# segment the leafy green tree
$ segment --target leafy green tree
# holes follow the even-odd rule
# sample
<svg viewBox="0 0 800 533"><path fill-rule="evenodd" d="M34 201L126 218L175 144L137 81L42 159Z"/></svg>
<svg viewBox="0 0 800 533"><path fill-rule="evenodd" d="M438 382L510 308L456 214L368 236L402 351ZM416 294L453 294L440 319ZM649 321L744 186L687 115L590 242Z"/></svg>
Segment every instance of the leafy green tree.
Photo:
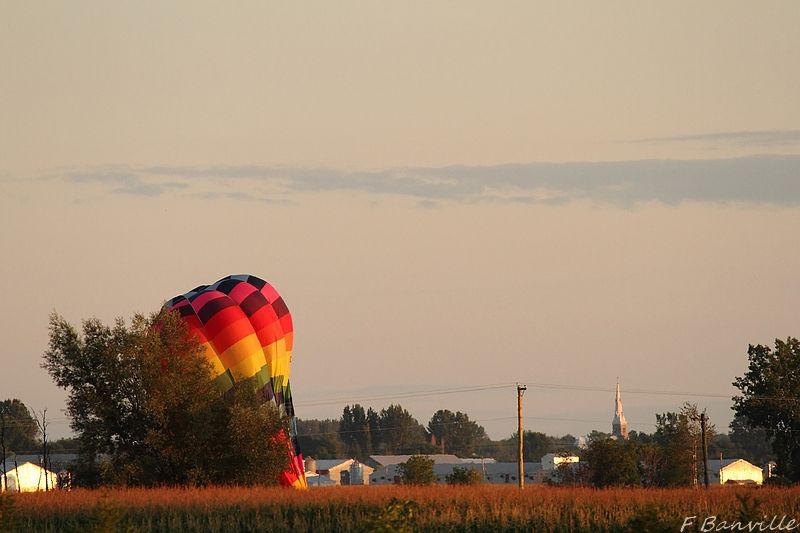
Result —
<svg viewBox="0 0 800 533"><path fill-rule="evenodd" d="M776 338L773 348L763 345L750 345L748 349L748 368L744 375L735 379L733 385L737 387L741 394L733 398L735 415L741 419L737 432L737 438L741 437L745 427L755 430L763 430L766 439L771 440L778 467L778 473L793 482L800 482L800 405L800 340L791 337L784 341Z"/></svg>
<svg viewBox="0 0 800 533"><path fill-rule="evenodd" d="M550 437L552 442L552 453L569 454L574 454L578 452L577 440L572 434L566 434L566 435L555 437Z"/></svg>
<svg viewBox="0 0 800 533"><path fill-rule="evenodd" d="M119 318L111 328L94 319L84 321L81 333L55 313L50 316L50 342L43 364L57 384L68 391L68 411L78 440L81 457L75 480L84 484L112 483L136 485L214 483L272 483L289 463L286 443L275 437L286 427L275 409L260 398L252 381L241 382L225 395L216 386L210 365L205 359L196 339L189 335L185 324L176 313L156 313L147 318L137 314L129 326ZM98 456L108 459L99 465Z"/></svg>
<svg viewBox="0 0 800 533"><path fill-rule="evenodd" d="M455 466L453 469L452 473L445 476L446 482L451 485L478 485L484 482L484 477L478 470L471 468Z"/></svg>
<svg viewBox="0 0 800 533"><path fill-rule="evenodd" d="M575 437L568 434L560 437L547 435L540 432L524 431L523 435L524 451L524 462L539 462L543 456L549 453L568 453L573 454L578 452ZM490 456L501 462L517 462L518 439L516 431L510 437L496 442L487 440L481 442L476 447L479 454L486 456Z"/></svg>
<svg viewBox="0 0 800 533"><path fill-rule="evenodd" d="M428 453L432 448L429 442L424 428L410 413L399 405L391 405L387 408L382 410L378 416L378 428L376 433L380 451L390 454L403 454Z"/></svg>
<svg viewBox="0 0 800 533"><path fill-rule="evenodd" d="M555 453L553 445L553 438L541 432L523 431L523 453L525 462L536 462L541 461L541 458L548 453ZM513 434L511 440L516 443L517 441L517 435Z"/></svg>
<svg viewBox="0 0 800 533"><path fill-rule="evenodd" d="M658 470L657 485L671 487L691 485L697 474L697 464L698 456L693 435L687 418L673 412L669 412L662 414L657 414L657 430L655 434L655 438L662 451L662 467Z"/></svg>
<svg viewBox="0 0 800 533"><path fill-rule="evenodd" d="M469 419L468 415L459 411L454 413L448 410L438 410L432 417L428 425L428 430L435 438L442 452L454 454L461 457L469 457L474 454L479 443L487 439L484 428Z"/></svg>
<svg viewBox="0 0 800 533"><path fill-rule="evenodd" d="M593 441L603 441L613 437L612 436L611 433L602 432L597 430L593 430L588 434L586 435L586 439L589 444Z"/></svg>
<svg viewBox="0 0 800 533"><path fill-rule="evenodd" d="M608 439L595 439L590 442L584 456L589 466L588 478L591 484L596 487L623 486L637 486L641 484L641 478L639 470L639 450L637 444L625 441L621 442L610 438Z"/></svg>
<svg viewBox="0 0 800 533"><path fill-rule="evenodd" d="M359 404L345 406L342 416L339 423L339 438L344 443L346 456L360 459L364 459L372 454L372 434L366 410Z"/></svg>
<svg viewBox="0 0 800 533"><path fill-rule="evenodd" d="M655 442L653 435L635 430L631 430L629 433L628 438L629 441L634 442L641 444L649 444Z"/></svg>
<svg viewBox="0 0 800 533"><path fill-rule="evenodd" d="M404 484L415 485L429 485L435 483L437 480L434 470L434 460L424 455L416 455L411 457L405 462L398 465L398 472L402 478Z"/></svg>
<svg viewBox="0 0 800 533"><path fill-rule="evenodd" d="M196 479L189 478L189 482L212 483L222 482L239 485L275 485L280 474L287 469L289 461L286 441L275 436L281 434L286 435L287 427L274 404L264 402L253 380L240 383L212 407L211 411L217 415L217 425L201 436L211 442L213 453L205 455L198 463L204 470L198 470Z"/></svg>
<svg viewBox="0 0 800 533"><path fill-rule="evenodd" d="M658 485L669 487L694 485L698 477L698 465L702 455L702 446L700 422L700 412L695 404L685 403L680 412L669 412L656 415L657 423L657 429L653 436L655 442L662 447L664 465L659 474ZM707 441L713 441L715 432L713 425L707 428Z"/></svg>
<svg viewBox="0 0 800 533"><path fill-rule="evenodd" d="M545 483L556 485L566 485L577 486L588 485L590 482L590 471L587 463L583 461L574 463L564 462L558 464L550 477L545 479Z"/></svg>
<svg viewBox="0 0 800 533"><path fill-rule="evenodd" d="M0 446L4 446L5 450L0 451L20 453L32 452L38 449L38 440L39 430L33 417L24 403L17 399L7 399L0 402Z"/></svg>
<svg viewBox="0 0 800 533"><path fill-rule="evenodd" d="M340 420L320 420L312 419L302 420L298 419L297 424L298 440L299 446L305 457L312 457L318 459L328 459L341 458L347 456L345 445L339 438L339 434Z"/></svg>
<svg viewBox="0 0 800 533"><path fill-rule="evenodd" d="M664 485L665 471L667 467L664 448L654 443L649 443L643 444L628 440L629 444L637 446L639 472L642 485L646 487L659 487Z"/></svg>
<svg viewBox="0 0 800 533"><path fill-rule="evenodd" d="M726 454L729 457L737 457L742 458L756 465L763 465L770 461L774 461L776 457L773 451L773 439L769 437L766 430L760 427L755 427L743 416L736 415L732 420L729 427L730 431L729 436L730 441L735 450L735 455L730 453Z"/></svg>
<svg viewBox="0 0 800 533"><path fill-rule="evenodd" d="M50 453L62 453L71 454L79 452L79 440L73 437L65 437L52 441L48 443L48 449Z"/></svg>

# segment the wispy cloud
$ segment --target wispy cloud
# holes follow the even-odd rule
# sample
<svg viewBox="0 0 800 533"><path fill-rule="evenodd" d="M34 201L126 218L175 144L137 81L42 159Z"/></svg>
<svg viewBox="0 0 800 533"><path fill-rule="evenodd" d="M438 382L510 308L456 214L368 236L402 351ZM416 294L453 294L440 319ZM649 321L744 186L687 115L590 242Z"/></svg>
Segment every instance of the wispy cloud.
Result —
<svg viewBox="0 0 800 533"><path fill-rule="evenodd" d="M689 201L762 203L781 205L800 205L800 156L759 156L716 160L654 160L609 162L513 164L490 166L463 166L403 168L364 172L332 169L258 166L231 166L199 167L157 166L117 169L101 169L69 175L71 182L104 184L113 192L144 195L179 194L234 200L256 199L269 201L299 192L349 191L380 195L397 195L416 199L420 206L430 207L442 201L556 204L579 200L628 205L648 201L672 204Z"/></svg>
<svg viewBox="0 0 800 533"><path fill-rule="evenodd" d="M141 196L158 196L172 191L183 190L189 187L189 183L148 179L148 174L134 171L124 171L111 169L76 173L68 175L70 180L77 183L99 183L111 187L111 192Z"/></svg>
<svg viewBox="0 0 800 533"><path fill-rule="evenodd" d="M646 143L650 144L667 143L700 142L705 142L761 146L788 145L800 143L800 130L756 130L752 131L719 132L699 134L646 138L624 141L630 143Z"/></svg>

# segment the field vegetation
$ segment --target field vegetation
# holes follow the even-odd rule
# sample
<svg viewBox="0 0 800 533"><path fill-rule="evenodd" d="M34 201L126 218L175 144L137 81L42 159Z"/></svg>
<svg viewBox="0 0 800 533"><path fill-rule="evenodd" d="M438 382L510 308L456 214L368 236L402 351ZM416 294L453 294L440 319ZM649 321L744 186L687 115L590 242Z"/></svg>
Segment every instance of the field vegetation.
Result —
<svg viewBox="0 0 800 533"><path fill-rule="evenodd" d="M536 486L524 490L503 486L439 486L339 487L300 491L271 487L215 487L188 489L169 488L54 491L2 496L0 529L25 532L114 531L342 531L540 531L545 532L588 531L679 531L685 516L698 516L695 526L684 531L698 531L704 517L716 515L718 521L746 521L785 516L800 519L800 489L773 488L655 489L598 489Z"/></svg>

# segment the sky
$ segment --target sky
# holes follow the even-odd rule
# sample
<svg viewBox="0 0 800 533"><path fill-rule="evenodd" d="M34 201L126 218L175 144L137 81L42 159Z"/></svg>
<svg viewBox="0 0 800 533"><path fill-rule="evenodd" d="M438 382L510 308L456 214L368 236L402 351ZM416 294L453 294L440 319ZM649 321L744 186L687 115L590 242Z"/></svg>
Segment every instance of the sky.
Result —
<svg viewBox="0 0 800 533"><path fill-rule="evenodd" d="M39 366L48 341L47 318L54 310L75 324L92 316L108 321L158 309L167 299L230 274L252 273L273 283L293 312L296 330L291 382L300 418L338 418L345 403L356 401L378 409L399 402L424 423L440 408L465 411L497 439L516 431L516 382L526 385L525 428L558 435L610 430L615 382L620 381L630 429L653 432L656 413L678 410L684 401L696 402L720 430L729 424L733 379L747 368L747 346L799 335L796 296L800 287L800 68L800 2L736 2L358 2L334 2L0 2L0 289L0 398L19 398L34 410L48 409L53 434L68 435L64 394Z"/></svg>

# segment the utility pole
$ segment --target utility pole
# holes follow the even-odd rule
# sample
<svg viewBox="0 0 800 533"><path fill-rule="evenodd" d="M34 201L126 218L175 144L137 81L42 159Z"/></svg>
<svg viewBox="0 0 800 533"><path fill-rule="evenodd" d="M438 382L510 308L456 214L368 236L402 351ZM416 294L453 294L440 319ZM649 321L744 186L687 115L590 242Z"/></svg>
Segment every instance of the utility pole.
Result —
<svg viewBox="0 0 800 533"><path fill-rule="evenodd" d="M522 398L527 386L521 386L517 383L518 414L518 443L519 447L518 454L518 472L519 488L524 489L524 459L523 439L522 404Z"/></svg>
<svg viewBox="0 0 800 533"><path fill-rule="evenodd" d="M6 463L6 455L5 432L6 428L5 413L0 407L0 453L2 453L2 476L1 480L0 491L8 490L7 484Z"/></svg>
<svg viewBox="0 0 800 533"><path fill-rule="evenodd" d="M701 430L702 446L703 460L704 466L704 483L706 490L709 486L708 463L707 443L706 436L706 427L707 417L704 410L700 415Z"/></svg>

